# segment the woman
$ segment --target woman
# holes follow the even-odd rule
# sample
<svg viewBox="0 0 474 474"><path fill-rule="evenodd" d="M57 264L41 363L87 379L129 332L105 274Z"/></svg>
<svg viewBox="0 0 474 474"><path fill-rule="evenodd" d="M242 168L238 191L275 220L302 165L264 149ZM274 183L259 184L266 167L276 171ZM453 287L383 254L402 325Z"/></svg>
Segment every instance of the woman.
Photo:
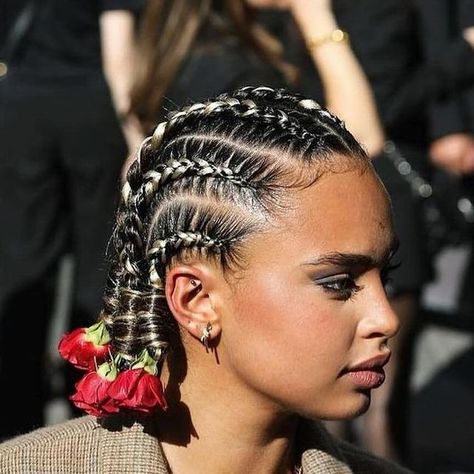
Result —
<svg viewBox="0 0 474 474"><path fill-rule="evenodd" d="M299 42L307 47L315 68L320 76L322 88L315 84L320 99L328 109L345 121L346 125L373 157L383 148L383 133L370 86L351 48L348 35L340 30L333 12L331 0L199 0L192 2L185 0L151 0L143 16L138 47L140 52L136 79L131 98L131 112L137 117L146 131L162 116L163 106L210 97L222 92L250 84L265 84L299 89L299 72L278 36L270 34L265 25L273 10L287 10L288 16L284 21L295 24Z"/></svg>
<svg viewBox="0 0 474 474"><path fill-rule="evenodd" d="M0 426L0 439L28 431L44 423L45 404L54 388L46 385L44 378L44 361L48 358L47 341L56 299L55 291L58 266L68 254L74 262L68 326L87 325L96 320L100 307L105 275L100 266L114 214L116 184L127 153L127 145L134 146L130 127L119 123L118 116L126 110L129 84L132 76L131 58L134 54L136 17L143 5L143 0L94 0L82 2L76 0L20 1L2 1L2 24L9 27L5 42L10 49L0 82L0 140L2 147L0 158L0 212L3 222L0 233L0 386L22 384L22 375L14 368L17 364L30 367L30 386L28 393L20 391L14 399L3 391L0 395L0 403L11 407L18 415L3 420ZM18 355L14 341L18 333L23 331L25 321L30 329L22 338L29 350ZM13 3L25 7L16 17L5 15ZM24 139L24 130L28 130L28 139Z"/></svg>
<svg viewBox="0 0 474 474"><path fill-rule="evenodd" d="M95 327L66 336L58 347L64 358L87 371L72 398L76 405L99 418L83 417L6 442L0 448L0 467L3 472L21 472L25 465L30 471L75 472L127 472L292 473L407 472L401 468L333 440L315 420L352 418L367 410L372 390L384 382L383 368L389 357L388 341L398 330L398 321L386 297L383 285L395 245L388 198L364 151L339 120L314 101L267 87L247 87L205 103L196 103L169 116L143 144L124 184L111 247L113 254L101 320Z"/></svg>

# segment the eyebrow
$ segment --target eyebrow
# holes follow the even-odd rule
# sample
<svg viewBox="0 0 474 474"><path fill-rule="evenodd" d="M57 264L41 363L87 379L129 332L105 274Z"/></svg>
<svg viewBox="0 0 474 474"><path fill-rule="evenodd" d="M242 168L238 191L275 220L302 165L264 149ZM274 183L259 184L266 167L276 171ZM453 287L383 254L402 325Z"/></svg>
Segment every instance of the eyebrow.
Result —
<svg viewBox="0 0 474 474"><path fill-rule="evenodd" d="M368 255L362 254L344 253L336 252L323 255L313 260L305 262L304 265L333 265L342 267L357 268L372 268L384 266L393 256L399 248L399 243L398 239L394 237L391 244L385 253L379 258Z"/></svg>

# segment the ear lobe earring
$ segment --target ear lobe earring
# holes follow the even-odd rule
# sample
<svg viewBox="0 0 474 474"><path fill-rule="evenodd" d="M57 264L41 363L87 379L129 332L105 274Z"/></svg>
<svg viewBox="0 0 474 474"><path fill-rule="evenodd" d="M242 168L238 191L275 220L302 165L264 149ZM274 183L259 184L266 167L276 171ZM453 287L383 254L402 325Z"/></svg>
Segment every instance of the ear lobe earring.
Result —
<svg viewBox="0 0 474 474"><path fill-rule="evenodd" d="M200 338L201 343L205 346L206 350L206 353L209 349L209 342L211 334L212 326L210 322L208 322L206 326L202 331L202 335Z"/></svg>

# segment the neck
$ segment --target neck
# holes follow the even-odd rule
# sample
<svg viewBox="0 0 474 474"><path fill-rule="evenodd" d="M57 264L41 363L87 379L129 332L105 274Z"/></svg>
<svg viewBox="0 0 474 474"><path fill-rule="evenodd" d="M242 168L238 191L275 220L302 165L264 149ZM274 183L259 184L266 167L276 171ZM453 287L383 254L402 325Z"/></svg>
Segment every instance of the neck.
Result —
<svg viewBox="0 0 474 474"><path fill-rule="evenodd" d="M263 473L286 474L292 471L294 462L292 453L297 421L296 417L283 413L281 409L247 387L243 387L218 364L201 362L191 366L201 368L188 372L185 379L179 388L179 397L170 401L170 408L160 423L160 433L163 451L174 474L185 474L199 472L218 472L223 474L244 473Z"/></svg>

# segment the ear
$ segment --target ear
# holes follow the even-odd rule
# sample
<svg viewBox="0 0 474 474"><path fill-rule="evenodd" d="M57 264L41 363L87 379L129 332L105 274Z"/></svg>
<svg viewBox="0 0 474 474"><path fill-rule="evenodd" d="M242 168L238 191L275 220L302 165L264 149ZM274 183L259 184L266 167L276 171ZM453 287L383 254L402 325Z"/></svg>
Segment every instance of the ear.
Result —
<svg viewBox="0 0 474 474"><path fill-rule="evenodd" d="M181 327L182 327L199 340L204 333L206 327L210 324L212 328L210 331L210 339L215 338L220 332L221 328L219 315L215 311L212 304L212 293L216 290L219 276L216 274L216 270L206 266L181 265L171 269L166 276L165 293L168 305L174 317Z"/></svg>

